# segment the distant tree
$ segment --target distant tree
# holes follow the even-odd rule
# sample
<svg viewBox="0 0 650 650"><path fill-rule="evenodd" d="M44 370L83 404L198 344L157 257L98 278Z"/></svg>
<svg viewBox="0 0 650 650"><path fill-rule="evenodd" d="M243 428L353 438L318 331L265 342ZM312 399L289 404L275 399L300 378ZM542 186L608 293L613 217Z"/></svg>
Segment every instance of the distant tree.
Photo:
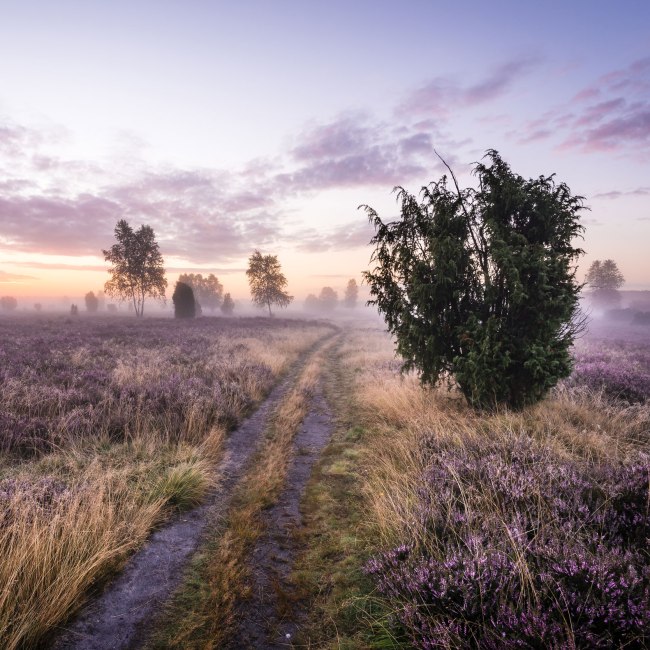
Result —
<svg viewBox="0 0 650 650"><path fill-rule="evenodd" d="M608 259L602 262L597 260L592 263L587 272L585 280L587 284L591 289L590 295L592 302L596 305L604 307L613 307L617 305L621 302L621 297L618 289L624 284L624 277L613 260Z"/></svg>
<svg viewBox="0 0 650 650"><path fill-rule="evenodd" d="M42 309L42 304L40 303L35 303L34 305L34 309L38 312L40 312Z"/></svg>
<svg viewBox="0 0 650 650"><path fill-rule="evenodd" d="M192 287L184 282L178 281L176 284L172 299L174 305L176 318L194 318L196 314L196 307L194 293Z"/></svg>
<svg viewBox="0 0 650 650"><path fill-rule="evenodd" d="M608 259L602 262L598 260L594 261L587 272L585 280L590 287L595 290L610 289L617 290L624 284L624 277L618 268L617 263L610 259Z"/></svg>
<svg viewBox="0 0 650 650"><path fill-rule="evenodd" d="M116 305L112 303L108 303L106 306L107 312L112 313L116 313L118 310Z"/></svg>
<svg viewBox="0 0 650 650"><path fill-rule="evenodd" d="M214 311L222 304L223 289L222 285L214 274L210 274L205 278L200 274L181 274L177 280L191 286L194 292L195 299L202 307Z"/></svg>
<svg viewBox="0 0 650 650"><path fill-rule="evenodd" d="M277 305L282 308L288 306L294 298L285 291L287 280L281 271L281 267L276 256L270 255L263 256L257 249L249 259L249 266L246 272L249 282L253 302L260 307L268 306L269 316L272 316L271 305Z"/></svg>
<svg viewBox="0 0 650 650"><path fill-rule="evenodd" d="M230 293L226 293L224 297L223 302L221 306L221 310L224 315L229 316L233 313L235 305L234 301L232 298Z"/></svg>
<svg viewBox="0 0 650 650"><path fill-rule="evenodd" d="M73 316L77 316L78 314L78 307L76 304L72 304L70 310L70 315Z"/></svg>
<svg viewBox="0 0 650 650"><path fill-rule="evenodd" d="M358 297L358 287L357 283L355 279L350 279L347 284L344 298L343 303L345 307L350 308L354 308L356 305Z"/></svg>
<svg viewBox="0 0 650 650"><path fill-rule="evenodd" d="M455 188L449 189L446 176L422 189L422 202L402 188L395 188L401 205L401 219L385 224L373 209L364 206L375 228L373 260L375 268L364 274L373 299L369 301L383 313L390 332L396 336L398 353L404 358L404 369L417 369L424 384L433 384L445 377L452 377L472 407L491 409L503 404L517 409L540 399L561 379L572 372L571 346L582 325L578 314L580 286L575 277L575 262L582 251L572 245L583 229L578 220L583 198L572 195L566 183L557 184L552 176L526 180L512 171L495 150L487 152L491 164L476 163L474 172L478 179L478 189L460 189L452 170L447 166Z"/></svg>
<svg viewBox="0 0 650 650"><path fill-rule="evenodd" d="M163 259L156 241L153 229L149 226L143 225L135 232L126 220L119 220L115 228L115 236L118 242L109 249L102 251L106 260L112 264L110 271L111 279L105 283L104 289L107 294L128 301L139 318L143 315L145 298L149 296L155 299L164 300L167 281L164 276Z"/></svg>
<svg viewBox="0 0 650 650"><path fill-rule="evenodd" d="M5 311L12 311L16 309L18 305L16 298L11 296L6 296L1 298L0 299L0 308Z"/></svg>
<svg viewBox="0 0 650 650"><path fill-rule="evenodd" d="M319 301L318 297L314 294L309 294L305 300L305 309L312 311L319 309Z"/></svg>
<svg viewBox="0 0 650 650"><path fill-rule="evenodd" d="M327 286L322 288L318 300L320 308L324 311L331 311L337 306L338 302L338 295L336 291L331 287Z"/></svg>
<svg viewBox="0 0 650 650"><path fill-rule="evenodd" d="M90 313L95 313L98 311L99 303L98 299L92 291L91 291L86 294L84 298L86 306L86 310Z"/></svg>
<svg viewBox="0 0 650 650"><path fill-rule="evenodd" d="M96 295L98 303L98 311L101 311L105 309L105 296L104 292L100 290L101 291L98 291Z"/></svg>

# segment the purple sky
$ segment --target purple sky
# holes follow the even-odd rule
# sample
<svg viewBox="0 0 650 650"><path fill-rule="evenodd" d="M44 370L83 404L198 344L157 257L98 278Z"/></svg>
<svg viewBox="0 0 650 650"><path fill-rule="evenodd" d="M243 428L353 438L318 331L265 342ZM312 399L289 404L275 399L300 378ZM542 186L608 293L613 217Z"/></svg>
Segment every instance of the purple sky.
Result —
<svg viewBox="0 0 650 650"><path fill-rule="evenodd" d="M627 280L627 288L650 288L650 3L645 1L502 2L170 2L24 2L0 3L0 293L29 297L99 290L106 277L99 251L110 246L115 222L124 216L135 226L146 222L155 229L173 281L182 270L215 272L235 295L246 298L245 260L254 248L279 254L294 293L300 297L327 284L339 289L368 266L370 230L357 206L367 202L386 217L397 215L391 188L398 183L414 192L442 173L434 147L452 164L463 182L472 182L467 172L488 148L495 148L524 177L554 172L587 200L584 270L594 259L615 258Z"/></svg>

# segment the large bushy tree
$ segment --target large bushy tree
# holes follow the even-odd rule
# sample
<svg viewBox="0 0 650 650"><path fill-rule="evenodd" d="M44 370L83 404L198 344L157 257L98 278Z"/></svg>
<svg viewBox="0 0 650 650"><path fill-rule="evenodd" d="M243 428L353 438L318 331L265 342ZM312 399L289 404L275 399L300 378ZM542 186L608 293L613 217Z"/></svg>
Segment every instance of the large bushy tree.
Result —
<svg viewBox="0 0 650 650"><path fill-rule="evenodd" d="M143 315L145 298L149 296L155 299L164 299L167 285L162 256L152 228L144 224L135 232L126 220L119 220L115 228L115 236L117 243L107 250L103 250L105 260L111 263L110 273L112 278L105 283L104 290L108 295L129 301L138 317Z"/></svg>
<svg viewBox="0 0 650 650"><path fill-rule="evenodd" d="M18 305L18 302L16 298L12 296L5 296L0 299L0 309L7 311L12 311L16 309Z"/></svg>
<svg viewBox="0 0 650 650"><path fill-rule="evenodd" d="M270 255L263 255L256 249L249 259L249 266L246 272L249 282L253 302L260 307L268 306L269 316L272 316L271 305L277 305L281 307L287 307L293 299L286 291L287 279L281 271L281 266L276 256Z"/></svg>
<svg viewBox="0 0 650 650"><path fill-rule="evenodd" d="M575 264L582 251L573 244L584 228L579 224L579 213L583 208L583 198L572 194L567 184L557 183L552 175L527 180L514 173L494 149L486 153L487 162L474 165L479 188L461 189L450 167L451 187L446 176L422 189L421 201L399 186L396 190L401 206L401 219L385 224L371 207L364 206L376 231L372 242L374 268L364 274L374 303L383 314L389 329L396 337L398 353L404 358L404 369L417 369L424 384L433 384L445 377L453 378L470 404L479 408L493 408L502 405L518 408L540 399L560 378L568 376L573 366L569 350L581 326L578 310L579 285L575 276Z"/></svg>

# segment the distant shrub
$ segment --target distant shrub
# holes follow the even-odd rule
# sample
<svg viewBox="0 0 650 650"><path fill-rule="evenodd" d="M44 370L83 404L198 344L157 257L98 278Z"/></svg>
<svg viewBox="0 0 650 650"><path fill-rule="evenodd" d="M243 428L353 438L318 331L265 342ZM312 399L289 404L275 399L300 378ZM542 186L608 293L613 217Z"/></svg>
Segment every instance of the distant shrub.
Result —
<svg viewBox="0 0 650 650"><path fill-rule="evenodd" d="M196 305L193 290L191 286L183 282L177 282L172 298L175 310L175 318L194 318L196 314Z"/></svg>
<svg viewBox="0 0 650 650"><path fill-rule="evenodd" d="M94 292L91 291L86 294L84 298L86 307L86 310L90 313L96 313L99 308L99 299L95 296Z"/></svg>
<svg viewBox="0 0 650 650"><path fill-rule="evenodd" d="M648 505L650 458L642 455L626 466L603 468L573 461L563 461L537 448L530 439L507 443L483 443L436 453L423 479L414 528L429 532L426 544L406 543L369 561L367 572L375 578L380 592L388 599L414 648L578 648L645 647L650 640L650 559L646 545L650 530L650 516Z"/></svg>

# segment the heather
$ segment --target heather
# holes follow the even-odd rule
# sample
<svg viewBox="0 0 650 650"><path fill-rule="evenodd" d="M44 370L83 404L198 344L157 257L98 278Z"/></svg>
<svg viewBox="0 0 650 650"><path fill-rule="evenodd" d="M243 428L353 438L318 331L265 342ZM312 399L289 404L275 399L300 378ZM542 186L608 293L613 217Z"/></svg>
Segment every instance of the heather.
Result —
<svg viewBox="0 0 650 650"><path fill-rule="evenodd" d="M645 402L650 394L650 346L647 342L647 328L622 328L622 335L596 327L595 335L579 341L575 349L574 372L568 381L569 385L584 386L591 390L599 392L610 398L636 403Z"/></svg>
<svg viewBox="0 0 650 650"><path fill-rule="evenodd" d="M420 538L382 554L368 563L367 571L375 577L379 591L396 605L395 615L415 647L555 647L606 648L616 646L643 647L650 624L650 560L646 546L650 531L648 504L649 457L641 456L634 462L618 467L599 467L573 461L561 461L526 438L495 443L475 442L462 449L436 451L424 474L414 515Z"/></svg>
<svg viewBox="0 0 650 650"><path fill-rule="evenodd" d="M422 389L414 376L398 376L390 359L390 342L380 332L366 333L351 346L349 364L356 374L356 405L368 439L363 469L367 524L372 542L364 573L372 580L376 602L371 620L393 646L425 648L571 648L646 647L650 642L650 555L647 550L650 534L650 411L642 388L635 398L603 383L588 385L577 374L540 404L515 412L506 410L491 414L473 413L452 389ZM644 368L649 352L642 339L622 341L606 339L607 345L581 340L576 373L588 354L599 354L631 375Z"/></svg>
<svg viewBox="0 0 650 650"><path fill-rule="evenodd" d="M0 318L0 622L0 645L5 648L33 647L84 602L89 592L122 566L129 555L143 543L152 529L177 511L198 505L217 480L214 467L221 456L223 436L263 398L282 373L331 328L319 324L288 320L203 318L180 323L170 319L137 319L113 317L51 318Z"/></svg>
<svg viewBox="0 0 650 650"><path fill-rule="evenodd" d="M202 319L181 326L166 319L137 322L120 319L56 320L48 321L0 319L0 450L23 455L33 455L84 439L101 438L114 442L127 440L144 434L170 441L199 440L211 425L232 426L250 406L269 390L278 371L277 361L270 358L276 346L289 352L291 336L297 333L316 336L318 328L281 321Z"/></svg>

